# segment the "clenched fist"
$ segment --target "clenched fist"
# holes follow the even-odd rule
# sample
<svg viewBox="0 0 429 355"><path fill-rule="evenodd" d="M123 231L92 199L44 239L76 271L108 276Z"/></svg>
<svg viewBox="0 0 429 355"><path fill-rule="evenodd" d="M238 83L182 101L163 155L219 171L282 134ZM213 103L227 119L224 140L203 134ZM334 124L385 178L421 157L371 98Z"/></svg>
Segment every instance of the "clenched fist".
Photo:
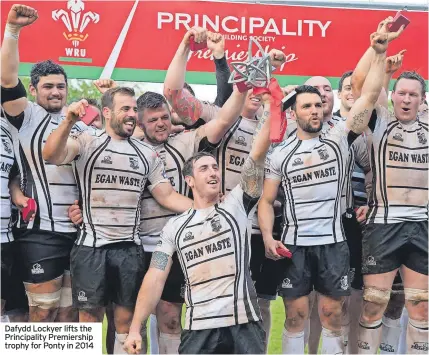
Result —
<svg viewBox="0 0 429 355"><path fill-rule="evenodd" d="M74 102L68 106L67 116L66 116L68 120L74 123L78 121L85 115L86 109L88 106L88 102L84 99L81 100L77 102Z"/></svg>
<svg viewBox="0 0 429 355"><path fill-rule="evenodd" d="M205 28L194 26L186 33L183 39L183 43L187 46L189 46L190 42L190 37L194 36L194 41L197 43L207 42L207 31Z"/></svg>
<svg viewBox="0 0 429 355"><path fill-rule="evenodd" d="M220 59L224 57L225 51L225 42L224 38L221 34L212 32L208 32L207 41L207 47L212 51L213 55L216 59Z"/></svg>
<svg viewBox="0 0 429 355"><path fill-rule="evenodd" d="M285 62L286 58L285 54L281 51L276 49L272 49L269 53L270 58L271 62L271 65L277 68L279 67Z"/></svg>
<svg viewBox="0 0 429 355"><path fill-rule="evenodd" d="M24 5L14 4L9 12L7 20L7 24L16 27L20 28L31 24L38 19L38 15L37 10L31 7Z"/></svg>

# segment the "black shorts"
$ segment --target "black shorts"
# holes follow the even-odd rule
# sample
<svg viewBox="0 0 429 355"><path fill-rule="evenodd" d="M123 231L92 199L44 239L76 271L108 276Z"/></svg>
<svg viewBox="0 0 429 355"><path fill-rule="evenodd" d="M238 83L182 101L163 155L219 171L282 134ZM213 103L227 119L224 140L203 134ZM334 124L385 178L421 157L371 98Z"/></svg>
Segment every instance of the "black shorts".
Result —
<svg viewBox="0 0 429 355"><path fill-rule="evenodd" d="M184 303L185 279L181 266L176 253L173 254L172 261L172 265L168 276L162 293L161 300L172 303ZM145 252L145 270L148 270L150 265L152 254L151 252Z"/></svg>
<svg viewBox="0 0 429 355"><path fill-rule="evenodd" d="M277 288L282 275L282 271L279 267L279 262L265 257L265 249L262 235L258 234L253 234L251 237L251 252L250 267L252 279L254 283L258 298L269 300L275 300L277 295Z"/></svg>
<svg viewBox="0 0 429 355"><path fill-rule="evenodd" d="M342 218L345 235L347 239L347 243L349 248L350 254L350 271L349 275L351 287L357 290L361 290L363 286L363 278L361 270L362 268L362 228L361 224L357 221L355 211L351 211L349 219L345 213Z"/></svg>
<svg viewBox="0 0 429 355"><path fill-rule="evenodd" d="M420 221L418 222L405 222L390 224L368 224L364 230L363 245L362 274L377 274L389 272L398 268L403 265L412 270L421 274L428 275L428 221Z"/></svg>
<svg viewBox="0 0 429 355"><path fill-rule="evenodd" d="M252 322L248 323L227 327L199 330L182 330L181 343L178 350L179 354L263 354L265 350L265 332L259 322Z"/></svg>
<svg viewBox="0 0 429 355"><path fill-rule="evenodd" d="M72 289L73 306L79 309L89 309L106 306L110 301L121 306L134 308L139 290L145 273L144 253L142 247L130 242L122 242L96 248L79 245L74 246L71 253L71 267Z"/></svg>
<svg viewBox="0 0 429 355"><path fill-rule="evenodd" d="M296 298L308 295L313 289L324 295L334 297L346 296L350 295L350 285L348 276L350 267L349 258L349 249L346 241L332 244L312 246L301 246L285 245L293 254L292 259L282 259L283 265L283 278L279 287L279 295L288 298Z"/></svg>
<svg viewBox="0 0 429 355"><path fill-rule="evenodd" d="M17 256L17 260L19 260L21 277L24 282L33 283L41 283L53 280L63 275L65 270L70 270L70 253L77 235L76 233L59 233L47 231L35 230L29 230L24 233L18 235L15 240Z"/></svg>

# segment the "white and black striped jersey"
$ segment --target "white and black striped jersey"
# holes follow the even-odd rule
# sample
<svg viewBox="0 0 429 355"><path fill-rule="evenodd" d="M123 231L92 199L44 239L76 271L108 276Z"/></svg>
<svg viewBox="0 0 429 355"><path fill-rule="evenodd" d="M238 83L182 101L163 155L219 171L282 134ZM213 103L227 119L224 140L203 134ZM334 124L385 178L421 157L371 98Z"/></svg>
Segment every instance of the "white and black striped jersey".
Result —
<svg viewBox="0 0 429 355"><path fill-rule="evenodd" d="M250 222L253 216L258 199L253 199L243 192L241 187L237 185L226 197L224 201L208 208L199 210L191 209L177 217L173 217L162 231L161 240L156 250L172 256L176 251L186 280L185 301L187 306L185 326L186 330L195 330L225 327L259 320L260 316L256 293L251 279L249 267L250 257Z"/></svg>
<svg viewBox="0 0 429 355"><path fill-rule="evenodd" d="M428 124L421 118L410 124L403 124L391 113L385 108L378 106L376 110L377 115L375 120L371 120L369 127L373 132L369 148L371 166L373 173L372 192L369 215L367 223L397 223L407 221L423 221L428 220Z"/></svg>
<svg viewBox="0 0 429 355"><path fill-rule="evenodd" d="M349 134L344 121L340 121L318 137L307 140L300 140L294 135L275 148L272 154L267 158L265 174L266 178L281 181L285 197L284 210L284 227L281 240L286 244L307 246L329 244L344 241L344 237L341 216L343 212L341 203L345 180L349 146L348 140Z"/></svg>
<svg viewBox="0 0 429 355"><path fill-rule="evenodd" d="M164 165L166 175L174 189L182 195L188 196L189 192L189 187L186 183L182 173L183 166L186 160L193 156L196 153L200 151L211 151L217 147L209 143L206 137L200 137L197 133L198 130L191 130L170 136L167 142L153 147L160 157ZM176 214L171 211L164 208L155 200L151 194L152 186L148 184L143 194L141 206L140 227L140 237L146 252L153 252L159 240L162 229L170 218Z"/></svg>
<svg viewBox="0 0 429 355"><path fill-rule="evenodd" d="M13 241L12 229L11 210L12 207L11 202L8 184L9 184L9 178L11 170L14 164L18 164L15 160L15 147L11 132L12 127L10 127L6 119L0 116L1 142L1 159L0 163L1 179L1 237L0 239L1 243L5 243Z"/></svg>
<svg viewBox="0 0 429 355"><path fill-rule="evenodd" d="M39 230L43 230L64 233L76 232L76 228L68 217L68 208L78 197L76 182L72 171L71 164L57 166L44 161L42 157L42 152L46 141L51 132L55 130L65 117L63 113L54 114L47 112L44 108L30 101L23 113L16 117L7 117L10 124L17 128L17 134L12 134L14 140L18 140L19 147L16 153L20 158L22 163L21 178L21 187L25 196L35 199L38 207L34 221L26 225L22 218L18 222L18 227ZM89 129L85 124L79 122L72 129L72 133Z"/></svg>
<svg viewBox="0 0 429 355"><path fill-rule="evenodd" d="M146 183L154 188L158 183L168 183L164 170L163 164L154 149L147 144L132 137L124 140L114 140L103 131L92 135L82 132L71 136L79 143L79 153L73 164L74 171L78 184L82 210L83 220L76 244L94 247L99 247L109 244L126 241L140 244L139 233L141 206L141 200Z"/></svg>

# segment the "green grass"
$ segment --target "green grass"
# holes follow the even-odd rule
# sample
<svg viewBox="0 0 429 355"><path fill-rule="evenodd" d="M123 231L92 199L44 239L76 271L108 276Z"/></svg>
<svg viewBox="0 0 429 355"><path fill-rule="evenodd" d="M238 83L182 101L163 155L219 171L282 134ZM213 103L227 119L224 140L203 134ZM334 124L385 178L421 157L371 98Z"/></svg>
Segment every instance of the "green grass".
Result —
<svg viewBox="0 0 429 355"><path fill-rule="evenodd" d="M272 324L268 350L269 354L281 354L281 343L282 333L285 316L283 304L282 300L279 296L275 301L271 302ZM103 323L103 354L107 353L106 352L104 339L105 339L107 327L106 318ZM184 314L184 312L181 313Z"/></svg>

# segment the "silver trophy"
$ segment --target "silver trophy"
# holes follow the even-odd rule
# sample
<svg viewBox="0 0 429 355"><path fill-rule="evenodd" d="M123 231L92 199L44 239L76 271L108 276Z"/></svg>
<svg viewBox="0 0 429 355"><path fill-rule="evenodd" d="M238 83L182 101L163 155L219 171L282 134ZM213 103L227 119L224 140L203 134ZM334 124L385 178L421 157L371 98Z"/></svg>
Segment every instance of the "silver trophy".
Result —
<svg viewBox="0 0 429 355"><path fill-rule="evenodd" d="M232 84L236 84L237 88L242 92L254 87L267 87L271 79L272 67L269 54L265 52L261 45L259 43L254 37L250 37L248 52L248 59L244 62L230 62L233 69L228 82ZM260 57L253 57L252 47L254 43L261 54Z"/></svg>

